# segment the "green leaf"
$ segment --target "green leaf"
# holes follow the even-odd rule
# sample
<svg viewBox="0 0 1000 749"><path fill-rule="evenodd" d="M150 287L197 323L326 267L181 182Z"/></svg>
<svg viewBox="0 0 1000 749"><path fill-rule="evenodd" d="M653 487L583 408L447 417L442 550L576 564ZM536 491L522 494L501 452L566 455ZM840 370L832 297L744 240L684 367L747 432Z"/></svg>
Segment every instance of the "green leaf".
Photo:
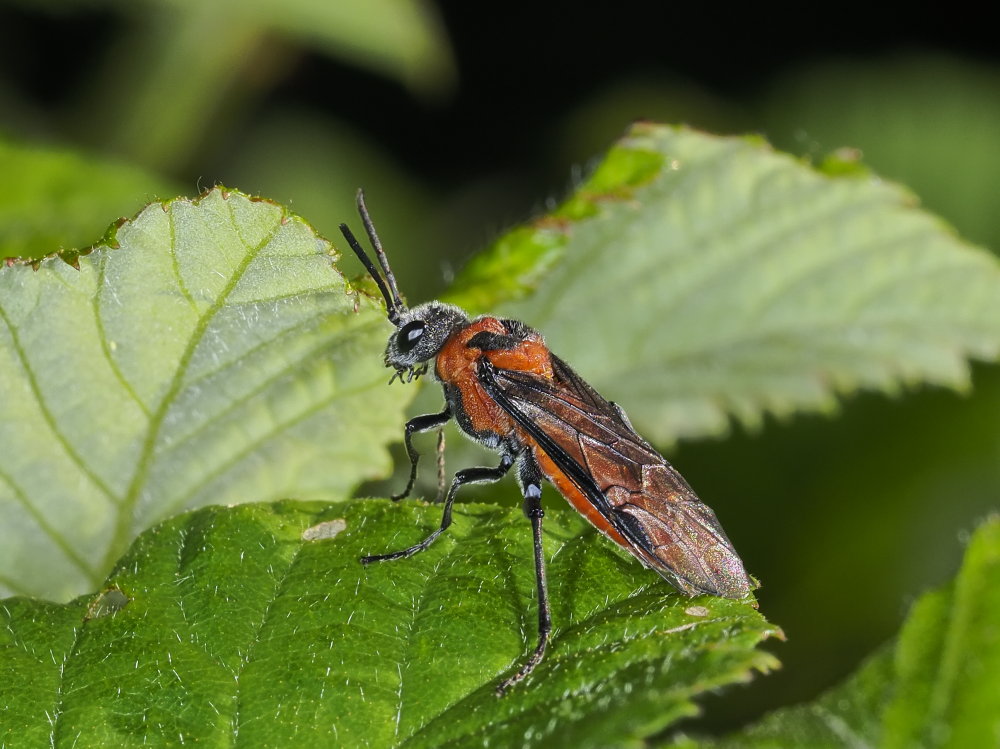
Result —
<svg viewBox="0 0 1000 749"><path fill-rule="evenodd" d="M1000 349L1000 267L993 256L963 243L937 219L915 208L912 196L858 168L817 171L753 139L713 137L679 128L639 123L609 154L593 175L557 212L502 239L458 278L451 302L520 319L544 333L550 346L605 395L621 402L641 432L659 442L726 432L731 416L754 426L768 413L783 415L800 409L832 409L836 394L867 388L894 392L904 385L924 382L959 387L968 385L968 357L994 357Z"/></svg>
<svg viewBox="0 0 1000 749"><path fill-rule="evenodd" d="M995 67L949 55L922 50L885 56L876 62L844 58L799 67L776 80L765 100L764 115L766 130L783 146L794 150L807 149L814 153L849 145L862 149L867 162L883 176L902 181L919 194L923 203L959 226L963 236L1000 250L1000 224L995 216L993 197L1000 189L1000 149L996 148L995 134L1000 130L1000 74Z"/></svg>
<svg viewBox="0 0 1000 749"><path fill-rule="evenodd" d="M315 46L332 55L395 78L417 89L432 91L447 87L454 77L454 67L445 30L432 3L427 0L343 0L333 3L318 3L313 0L288 0L280 5L264 0L229 0L221 4L229 21L266 30L275 30ZM199 5L189 0L158 0L166 6L175 6L189 15Z"/></svg>
<svg viewBox="0 0 1000 749"><path fill-rule="evenodd" d="M276 3L266 0L217 0L207 3L184 0L142 0L133 4L109 3L124 12L130 27L111 48L97 92L88 101L88 129L112 151L160 171L177 171L179 163L198 169L205 161L192 156L225 130L224 123L243 121L251 101L287 73L289 62L310 48L401 81L416 92L433 96L448 92L455 80L455 65L445 29L429 0L340 0L333 2L298 0ZM198 63L198 75L178 75L194 58Z"/></svg>
<svg viewBox="0 0 1000 749"><path fill-rule="evenodd" d="M380 308L366 296L350 292L332 265L332 249L303 222L272 203L216 189L193 201L182 199L152 205L108 234L108 244L89 253L0 269L0 489L0 589L62 599L95 586L139 530L180 510L213 502L265 501L291 496L317 498L341 493L389 468L384 444L398 437L410 389L387 387L381 356L388 325Z"/></svg>
<svg viewBox="0 0 1000 749"><path fill-rule="evenodd" d="M59 250L88 247L99 240L111 217L132 214L158 194L173 194L173 190L162 181L132 166L89 158L69 150L47 147L21 145L0 138L0 173L5 176L0 182L0 257L40 257Z"/></svg>
<svg viewBox="0 0 1000 749"><path fill-rule="evenodd" d="M440 522L439 507L382 501L353 501L331 505L299 502L207 508L171 520L141 535L98 593L61 606L20 598L0 602L0 744L101 746L178 745L198 741L211 745L282 746L552 746L596 747L634 742L695 711L691 698L773 666L774 659L754 646L777 631L746 603L712 597L686 598L602 537L572 511L546 516L546 546L555 626L546 658L531 676L499 700L493 689L535 647L536 615L530 530L520 511L485 505L462 505L451 528L427 551L409 559L363 567L359 555L396 549L421 539Z"/></svg>
<svg viewBox="0 0 1000 749"><path fill-rule="evenodd" d="M1000 605L1000 518L992 517L975 533L968 547L962 568L954 583L941 590L924 595L914 606L895 645L878 651L852 678L811 704L779 710L744 731L717 742L679 741L682 746L745 747L916 747L995 747L1000 731Z"/></svg>
<svg viewBox="0 0 1000 749"><path fill-rule="evenodd" d="M895 696L885 716L885 746L984 746L996 742L1000 732L1000 604L1000 518L994 517L974 534L966 553L962 569L952 588L924 597L914 609L902 633L896 652L897 687Z"/></svg>
<svg viewBox="0 0 1000 749"><path fill-rule="evenodd" d="M243 12L257 13L278 29L308 41L327 53L395 78L416 90L425 93L443 93L454 83L456 71L446 32L433 3L428 0L345 0L334 3L317 3L312 0L293 0L278 6L266 0L258 0L251 3L242 2L233 4Z"/></svg>

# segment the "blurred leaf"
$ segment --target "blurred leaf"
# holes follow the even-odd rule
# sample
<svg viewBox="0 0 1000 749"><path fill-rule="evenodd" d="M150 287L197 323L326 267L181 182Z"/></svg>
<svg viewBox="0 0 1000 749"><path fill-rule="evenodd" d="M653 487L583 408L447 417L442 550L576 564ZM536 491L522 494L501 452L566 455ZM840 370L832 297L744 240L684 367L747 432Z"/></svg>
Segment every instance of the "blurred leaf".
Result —
<svg viewBox="0 0 1000 749"><path fill-rule="evenodd" d="M102 75L89 96L83 118L88 121L93 137L132 160L164 171L195 163L193 154L211 138L221 142L229 138L228 124L240 131L240 113L288 72L306 48L311 47L398 80L424 95L439 95L450 90L456 76L448 39L433 6L424 0L288 0L279 4L266 0L217 0L211 4L189 0L147 0L139 3L113 3L131 16L131 29L111 51ZM192 60L197 60L198 75L182 75Z"/></svg>
<svg viewBox="0 0 1000 749"><path fill-rule="evenodd" d="M4 386L0 418L0 585L14 591L62 598L96 584L139 529L181 510L211 502L272 500L292 495L307 498L339 493L389 468L383 444L399 436L407 388L388 389L381 359L387 322L371 300L347 292L343 278L331 266L331 248L304 222L271 203L216 189L193 201L181 199L151 206L109 234L109 245L87 254L0 269L0 380Z"/></svg>
<svg viewBox="0 0 1000 749"><path fill-rule="evenodd" d="M158 195L175 193L167 183L141 170L124 164L88 158L66 149L23 145L0 139L0 201L0 257L40 257L58 250L89 247L100 239L111 217L134 214L144 204Z"/></svg>
<svg viewBox="0 0 1000 749"><path fill-rule="evenodd" d="M641 432L659 442L726 432L730 415L749 425L759 424L764 413L787 414L799 409L833 409L836 394L868 388L892 392L907 384L926 382L960 388L968 385L968 357L994 357L1000 349L1000 268L993 257L958 240L939 220L914 208L909 194L857 169L826 176L751 139L712 137L683 129L641 123L633 128L576 194L554 213L502 240L459 277L450 301L520 319L544 332L549 344L605 395L621 401Z"/></svg>
<svg viewBox="0 0 1000 749"><path fill-rule="evenodd" d="M428 270L439 266L443 239L439 233L427 231L428 216L434 214L438 197L424 185L417 182L370 138L338 121L297 110L273 116L263 116L249 128L232 159L222 170L244 189L273 198L303 216L324 236L340 236L338 227L341 222L357 223L355 196L359 187L364 187L382 241L390 250L394 271L409 301L422 299L428 285L441 282ZM349 251L338 263L349 278L366 273L363 267Z"/></svg>
<svg viewBox="0 0 1000 749"><path fill-rule="evenodd" d="M995 747L1000 731L1000 590L995 583L1000 575L1000 518L992 517L974 534L958 577L948 588L924 595L913 608L893 650L885 647L843 684L811 704L779 710L752 727L717 742L679 741L681 746L742 747L924 747Z"/></svg>
<svg viewBox="0 0 1000 749"><path fill-rule="evenodd" d="M788 75L774 84L764 107L769 135L783 148L819 155L844 146L859 148L867 162L882 175L908 184L929 208L940 213L968 238L985 243L1000 253L1000 217L994 209L994 196L1000 192L1000 149L997 145L997 134L1000 130L1000 68L944 56L911 54L864 60L834 60Z"/></svg>
<svg viewBox="0 0 1000 749"><path fill-rule="evenodd" d="M884 746L878 742L881 716L890 701L893 677L893 657L890 648L883 648L847 680L812 703L781 709L742 731L717 740L683 735L668 745L685 749L699 747L725 749L754 749L800 747L815 749Z"/></svg>
<svg viewBox="0 0 1000 749"><path fill-rule="evenodd" d="M690 600L613 547L573 512L552 513L546 519L555 627L548 655L531 677L498 700L495 683L516 668L536 641L531 531L519 510L463 504L450 531L426 552L406 561L364 567L358 555L415 542L439 524L440 508L356 500L332 505L298 502L205 509L173 519L141 536L98 593L62 606L20 598L0 602L0 744L107 746L202 743L259 746L552 746L596 747L631 743L696 710L691 698L774 666L774 658L754 647L777 631L746 603L706 596Z"/></svg>
<svg viewBox="0 0 1000 749"><path fill-rule="evenodd" d="M398 79L419 90L432 91L446 89L453 83L454 66L447 37L433 4L427 0L340 0L333 2L318 0L286 0L279 4L266 0L225 0L216 4L240 24L283 31L294 39L309 42L330 54ZM154 0L189 15L202 4L193 0Z"/></svg>
<svg viewBox="0 0 1000 749"><path fill-rule="evenodd" d="M768 711L812 697L844 679L857 663L898 632L906 610L900 605L955 574L970 533L986 514L996 510L1000 489L1000 440L995 436L1000 419L1000 366L973 366L974 392L962 395L936 388L924 388L904 398L889 399L873 394L848 399L835 421L818 415L798 417L780 425L771 421L756 435L738 429L725 441L685 442L668 456L720 517L750 571L768 583L759 596L764 609L791 637L781 649L782 670L768 681L768 689L741 692L728 725L741 725Z"/></svg>
<svg viewBox="0 0 1000 749"><path fill-rule="evenodd" d="M644 70L640 72L633 71L588 93L582 103L565 117L560 131L551 146L563 164L584 163L606 150L607 144L620 136L623 123L640 117L645 120L670 123L683 123L696 129L720 134L753 131L755 126L732 98L725 98L694 80L672 72Z"/></svg>
<svg viewBox="0 0 1000 749"><path fill-rule="evenodd" d="M255 19L262 24L285 32L296 39L308 41L329 54L397 79L418 91L438 94L448 91L454 82L455 69L446 32L433 3L428 0L340 0L333 2L310 0L286 0L278 5L268 0L234 0L230 2L233 11ZM194 4L193 0L168 0L182 6Z"/></svg>
<svg viewBox="0 0 1000 749"><path fill-rule="evenodd" d="M994 516L978 530L971 540L959 576L952 587L926 596L915 606L901 634L895 657L896 677L895 693L884 718L884 745L888 747L922 746L984 746L995 743L1000 733L1000 604L1000 518Z"/></svg>

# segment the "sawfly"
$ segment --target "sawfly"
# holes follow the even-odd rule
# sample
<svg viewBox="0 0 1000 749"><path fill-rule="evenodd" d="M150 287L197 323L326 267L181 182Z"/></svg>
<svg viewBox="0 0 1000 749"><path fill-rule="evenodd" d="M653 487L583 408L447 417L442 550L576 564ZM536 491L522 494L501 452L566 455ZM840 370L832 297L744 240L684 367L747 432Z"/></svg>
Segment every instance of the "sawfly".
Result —
<svg viewBox="0 0 1000 749"><path fill-rule="evenodd" d="M547 480L598 530L687 595L707 594L736 599L744 598L753 587L742 563L712 509L702 502L677 470L636 432L622 408L601 396L567 364L549 350L542 336L523 322L486 315L473 318L454 305L433 301L410 308L403 302L392 271L365 204L363 192L359 191L356 204L380 267L376 267L345 223L339 228L384 297L388 318L395 328L388 339L384 364L394 370L393 379L409 382L430 371L443 388L445 405L441 412L417 416L405 424L404 443L411 467L407 486L391 499L404 499L413 490L419 457L411 438L416 434L438 429L453 419L464 434L500 455L498 466L459 469L445 494L441 525L420 543L398 551L361 557L364 564L407 558L428 548L450 525L457 491L466 484L497 481L514 470L532 529L538 603L538 642L520 668L496 687L498 695L526 677L542 661L551 627L542 536L542 481Z"/></svg>

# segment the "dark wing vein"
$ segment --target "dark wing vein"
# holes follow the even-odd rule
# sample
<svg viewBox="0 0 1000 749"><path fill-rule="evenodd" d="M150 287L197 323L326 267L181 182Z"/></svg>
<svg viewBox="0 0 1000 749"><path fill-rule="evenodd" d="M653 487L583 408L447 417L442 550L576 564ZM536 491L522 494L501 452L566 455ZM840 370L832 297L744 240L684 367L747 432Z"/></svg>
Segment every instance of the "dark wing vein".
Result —
<svg viewBox="0 0 1000 749"><path fill-rule="evenodd" d="M620 410L597 393L562 361L553 356L554 380L545 379L531 373L498 368L485 359L479 360L479 379L489 396L513 418L631 546L629 550L683 591L692 594L702 591L739 599L751 588L742 564L712 510L700 500L684 479L657 451L636 434Z"/></svg>
<svg viewBox="0 0 1000 749"><path fill-rule="evenodd" d="M479 365L480 380L487 393L537 442L541 448L599 510L626 539L640 548L646 548L648 541L620 519L603 491L597 484L592 475L531 418L508 394L498 383L497 374L508 378L515 374L520 374L516 381L524 385L526 379L532 381L536 386L532 388L535 392L543 392L540 387L540 379L507 370L498 370L484 358ZM566 402L557 392L547 389L547 395ZM589 423L594 423L589 413L583 412Z"/></svg>
<svg viewBox="0 0 1000 749"><path fill-rule="evenodd" d="M565 424L568 432L587 436L622 458L639 465L667 464L662 456L635 432L633 428L620 416L618 408L603 398L562 362L553 356L554 371L559 385L525 372L493 368L494 378L498 388L513 401L519 402Z"/></svg>

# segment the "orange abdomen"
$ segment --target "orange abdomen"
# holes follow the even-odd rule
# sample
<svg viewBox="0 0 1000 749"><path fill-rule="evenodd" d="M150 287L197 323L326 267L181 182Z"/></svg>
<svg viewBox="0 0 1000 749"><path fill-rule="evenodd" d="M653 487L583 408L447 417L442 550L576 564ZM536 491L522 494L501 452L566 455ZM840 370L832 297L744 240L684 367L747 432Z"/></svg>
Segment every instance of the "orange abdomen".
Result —
<svg viewBox="0 0 1000 749"><path fill-rule="evenodd" d="M558 490L567 501L596 528L625 549L633 551L632 546L611 524L607 518L596 507L556 465L552 459L534 442L530 441L533 456L544 475Z"/></svg>

